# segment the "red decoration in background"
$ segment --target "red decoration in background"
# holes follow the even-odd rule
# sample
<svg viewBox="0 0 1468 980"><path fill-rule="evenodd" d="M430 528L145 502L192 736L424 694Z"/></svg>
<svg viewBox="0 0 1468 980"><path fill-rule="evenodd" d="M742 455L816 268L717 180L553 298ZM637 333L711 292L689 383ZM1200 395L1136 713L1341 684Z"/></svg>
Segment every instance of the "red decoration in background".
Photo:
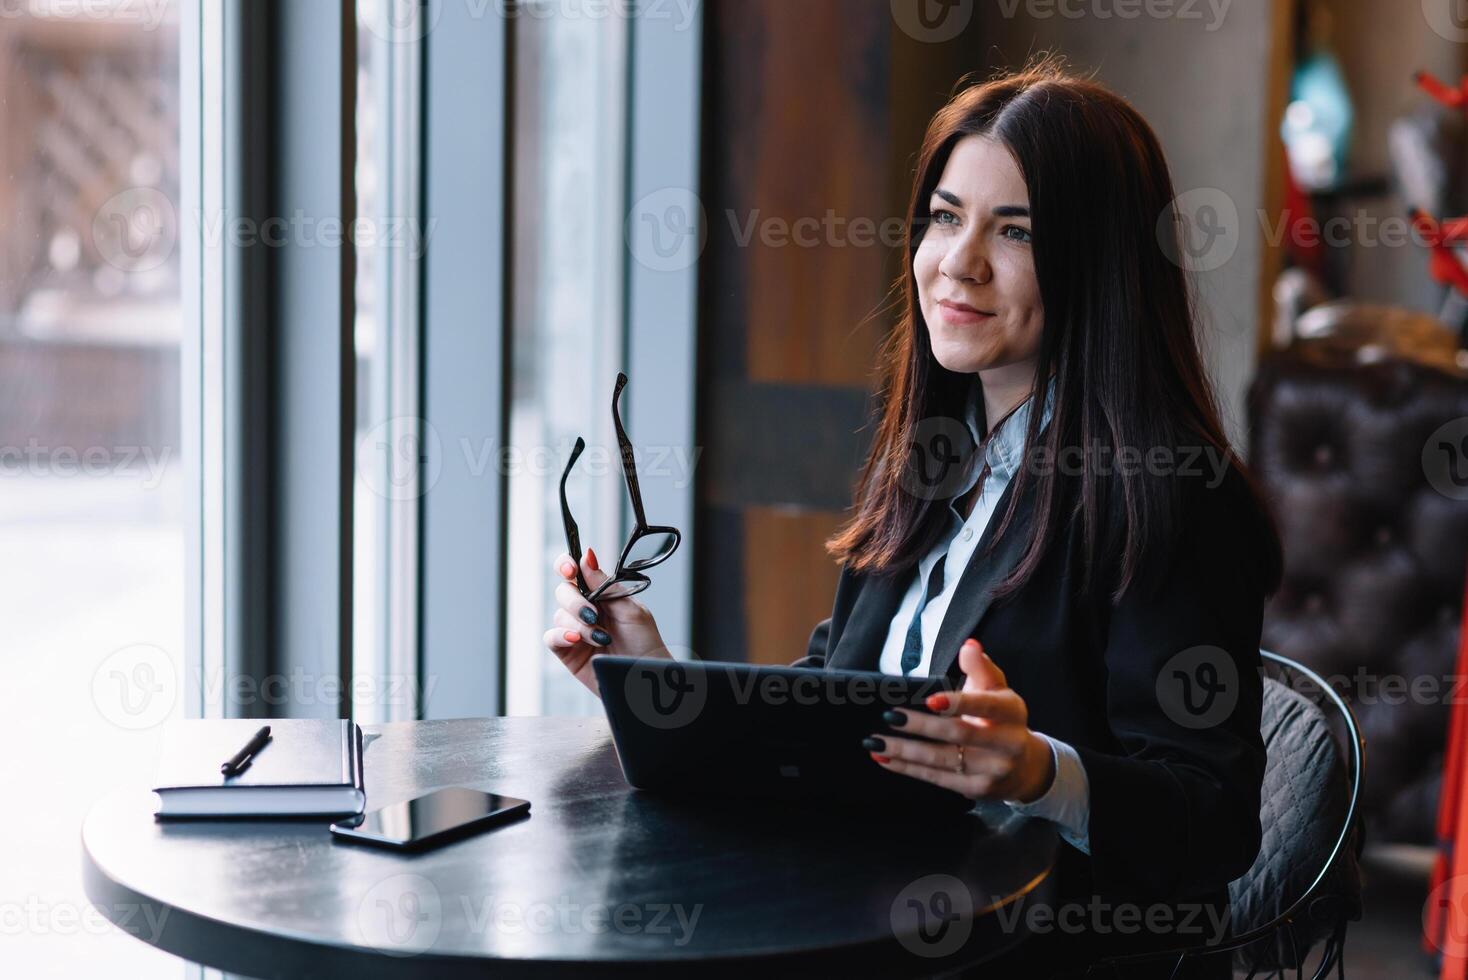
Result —
<svg viewBox="0 0 1468 980"><path fill-rule="evenodd" d="M1468 242L1468 216L1440 221L1413 207L1410 213L1413 228L1423 237L1431 251L1429 271L1433 279L1440 284L1452 286L1468 297L1468 268L1455 248Z"/></svg>
<svg viewBox="0 0 1468 980"><path fill-rule="evenodd" d="M1426 71L1416 71L1413 76L1414 82L1426 93L1440 103L1450 108L1463 109L1468 103L1468 76L1464 76L1458 88L1454 89Z"/></svg>
<svg viewBox="0 0 1468 980"><path fill-rule="evenodd" d="M1438 220L1413 207L1410 213L1413 228L1425 239L1431 251L1429 273L1437 283L1451 286L1468 297L1468 268L1454 247L1468 243L1468 217ZM1468 75L1463 76L1458 87L1454 88L1427 72L1419 70L1412 75L1417 86L1439 103L1449 108L1468 111Z"/></svg>
<svg viewBox="0 0 1468 980"><path fill-rule="evenodd" d="M1440 980L1468 980L1468 806L1463 805L1465 770L1468 765L1468 706L1461 699L1452 705L1437 826L1439 854L1434 864L1429 893L1429 902L1424 915L1423 949L1430 954L1442 953ZM1468 676L1468 595L1465 595L1456 677Z"/></svg>

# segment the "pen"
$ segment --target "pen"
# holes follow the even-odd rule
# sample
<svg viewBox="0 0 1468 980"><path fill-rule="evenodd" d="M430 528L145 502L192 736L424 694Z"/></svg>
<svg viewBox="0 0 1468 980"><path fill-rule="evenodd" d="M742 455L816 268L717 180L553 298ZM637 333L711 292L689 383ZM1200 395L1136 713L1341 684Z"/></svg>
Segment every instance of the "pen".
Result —
<svg viewBox="0 0 1468 980"><path fill-rule="evenodd" d="M255 754L271 739L271 729L269 725L261 727L244 747L231 758L220 766L220 772L226 776L236 775L247 766L251 757Z"/></svg>

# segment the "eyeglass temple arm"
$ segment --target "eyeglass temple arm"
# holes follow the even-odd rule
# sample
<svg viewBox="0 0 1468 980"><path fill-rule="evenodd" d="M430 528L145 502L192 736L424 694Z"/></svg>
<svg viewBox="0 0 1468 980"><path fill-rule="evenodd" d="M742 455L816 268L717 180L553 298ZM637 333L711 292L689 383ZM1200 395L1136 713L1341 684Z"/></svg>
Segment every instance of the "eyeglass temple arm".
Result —
<svg viewBox="0 0 1468 980"><path fill-rule="evenodd" d="M626 433L619 413L618 402L621 392L628 382L625 373L619 373L612 401L612 413L622 461L622 465L631 500L637 527L643 527L647 525L635 464L632 445Z"/></svg>
<svg viewBox="0 0 1468 980"><path fill-rule="evenodd" d="M580 565L582 556L579 540L579 529L571 513L566 492L566 482L572 468L584 449L584 440L578 437L576 444L563 472L560 482L560 502L563 519L563 525L570 555L576 567L575 572L578 584L584 591Z"/></svg>

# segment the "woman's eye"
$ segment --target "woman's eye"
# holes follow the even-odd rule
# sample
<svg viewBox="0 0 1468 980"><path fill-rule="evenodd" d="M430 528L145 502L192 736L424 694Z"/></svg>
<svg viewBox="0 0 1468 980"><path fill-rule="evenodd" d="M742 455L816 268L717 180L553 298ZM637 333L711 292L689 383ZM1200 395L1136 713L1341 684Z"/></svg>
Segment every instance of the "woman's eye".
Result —
<svg viewBox="0 0 1468 980"><path fill-rule="evenodd" d="M1007 237L1019 242L1028 242L1032 241L1031 232L1027 229L1020 226L1012 225L1006 225L1002 232ZM1018 232L1018 237L1011 235L1011 232Z"/></svg>
<svg viewBox="0 0 1468 980"><path fill-rule="evenodd" d="M945 210L938 210L933 212L932 219L934 223L940 225L956 223L957 217L953 212ZM952 219L951 221L946 219Z"/></svg>

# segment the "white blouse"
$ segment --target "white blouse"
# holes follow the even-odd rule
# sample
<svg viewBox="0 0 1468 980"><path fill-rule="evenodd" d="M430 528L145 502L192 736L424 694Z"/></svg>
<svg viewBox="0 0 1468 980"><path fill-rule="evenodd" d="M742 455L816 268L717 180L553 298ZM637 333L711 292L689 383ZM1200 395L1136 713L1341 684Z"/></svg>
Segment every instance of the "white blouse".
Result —
<svg viewBox="0 0 1468 980"><path fill-rule="evenodd" d="M990 471L967 519L954 505L975 486L983 467L977 453L972 454L964 484L949 500L945 533L920 560L889 627L878 664L881 672L900 675L902 654L912 620L925 595L930 574L938 562L944 562L943 589L929 601L921 613L922 655L912 675L928 675L932 659L932 648L964 569L970 562L1000 498L1022 460L1024 435L1033 401L1032 395L998 425L984 455ZM1055 779L1047 793L1029 803L1004 800L1015 811L1053 821L1064 839L1088 854L1089 784L1078 752L1064 741L1037 732L1050 744L1055 762ZM983 445L977 426L979 385L976 377L966 398L965 421L975 445ZM1052 376L1047 387L1040 429L1047 427L1053 411L1055 381Z"/></svg>

